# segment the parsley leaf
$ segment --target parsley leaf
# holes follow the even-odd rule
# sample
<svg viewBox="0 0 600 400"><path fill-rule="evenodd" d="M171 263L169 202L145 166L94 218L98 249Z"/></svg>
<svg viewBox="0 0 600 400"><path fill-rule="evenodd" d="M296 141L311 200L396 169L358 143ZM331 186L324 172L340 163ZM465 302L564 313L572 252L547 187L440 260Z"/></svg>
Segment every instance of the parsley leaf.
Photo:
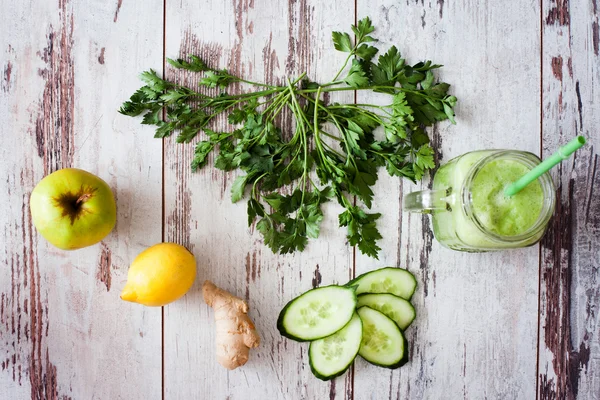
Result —
<svg viewBox="0 0 600 400"><path fill-rule="evenodd" d="M377 47L370 46L363 44L356 49L356 55L361 58L368 61L372 59L378 51Z"/></svg>
<svg viewBox="0 0 600 400"><path fill-rule="evenodd" d="M346 52L351 52L353 48L351 40L349 34L347 33L335 32L335 30L332 34L332 39L334 44L334 48L339 51Z"/></svg>
<svg viewBox="0 0 600 400"><path fill-rule="evenodd" d="M372 257L378 259L377 253L382 249L375 243L383 237L377 229L375 221L380 218L381 214L377 213L369 214L365 213L360 207L352 206L347 209L343 213L339 215L339 226L347 226L348 232L347 237L350 245L354 246L358 245L359 249L362 253Z"/></svg>
<svg viewBox="0 0 600 400"><path fill-rule="evenodd" d="M384 54L378 57L377 69L380 73L379 79L381 79L377 84L382 84L386 82L394 82L397 77L402 71L405 64L405 60L401 56L396 46L393 46Z"/></svg>
<svg viewBox="0 0 600 400"><path fill-rule="evenodd" d="M197 143L195 148L194 157L191 164L192 171L194 172L200 169L206 165L208 155L214 148L214 144L209 141L202 141Z"/></svg>
<svg viewBox="0 0 600 400"><path fill-rule="evenodd" d="M249 176L247 175L243 175L237 177L234 182L231 189L231 199L233 203L234 203L242 199L244 195L244 190L246 185L249 178Z"/></svg>
<svg viewBox="0 0 600 400"><path fill-rule="evenodd" d="M167 62L174 67L180 69L184 69L189 71L196 72L206 71L210 69L203 60L198 57L194 55L189 55L191 61L187 61L183 59L178 59L174 60L174 59L167 58Z"/></svg>
<svg viewBox="0 0 600 400"><path fill-rule="evenodd" d="M348 73L347 77L344 80L349 86L357 88L363 87L369 84L369 80L359 61L354 59Z"/></svg>
<svg viewBox="0 0 600 400"><path fill-rule="evenodd" d="M375 30L369 17L366 17L360 20L356 26L353 25L351 28L357 38L357 42L361 43L372 42L376 41L376 39L367 35L371 33Z"/></svg>

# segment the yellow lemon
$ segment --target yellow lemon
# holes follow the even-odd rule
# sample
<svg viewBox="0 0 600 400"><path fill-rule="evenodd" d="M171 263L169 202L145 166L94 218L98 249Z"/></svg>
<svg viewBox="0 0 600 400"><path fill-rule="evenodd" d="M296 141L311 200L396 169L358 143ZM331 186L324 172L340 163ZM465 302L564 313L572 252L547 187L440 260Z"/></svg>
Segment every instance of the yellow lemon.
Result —
<svg viewBox="0 0 600 400"><path fill-rule="evenodd" d="M173 243L160 243L149 248L138 255L129 268L127 282L121 294L121 299L149 306L162 306L172 302L183 296L191 287L195 279L196 273L196 262L194 256L183 246Z"/></svg>

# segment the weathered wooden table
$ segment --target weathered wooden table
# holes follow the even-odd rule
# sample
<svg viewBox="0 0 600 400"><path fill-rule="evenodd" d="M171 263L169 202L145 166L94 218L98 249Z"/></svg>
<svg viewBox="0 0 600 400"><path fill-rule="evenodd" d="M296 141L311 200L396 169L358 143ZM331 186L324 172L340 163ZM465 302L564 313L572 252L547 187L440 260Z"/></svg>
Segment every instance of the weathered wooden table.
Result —
<svg viewBox="0 0 600 400"><path fill-rule="evenodd" d="M491 1L348 0L232 1L150 0L70 1L2 1L0 35L0 125L2 129L0 197L2 271L0 275L0 399L343 399L391 398L468 399L600 399L600 175L598 168L600 108L599 2L595 0ZM152 138L152 130L115 112L121 103L138 87L137 73L151 67L174 78L174 71L165 65L165 58L192 52L246 77L270 82L305 71L315 80L330 79L345 55L332 51L331 30L346 30L357 18L371 15L383 46L397 45L411 63L425 57L446 65L440 73L458 99L456 127L443 122L431 132L440 162L468 151L485 148L519 148L545 156L578 133L588 136L590 144L553 172L560 201L549 231L540 245L520 250L483 254L465 254L444 249L433 238L428 217L403 213L400 204L402 194L420 187L382 174L376 189L375 209L384 214L381 260L368 259L346 245L343 230L336 228L336 206L329 206L321 240L312 242L306 251L290 256L274 256L261 242L259 235L246 227L245 204L231 204L229 191L234 175L208 168L193 175L189 167L194 148ZM397 371L378 369L359 359L349 373L329 383L313 378L307 364L307 346L282 339L274 325L282 304L315 285L343 282L360 273L382 265L404 266L415 273L420 284L414 298L419 317L407 332L412 362ZM69 165L84 168L103 177L115 191L119 207L117 229L99 245L73 252L58 251L41 238L32 226L27 200L33 187L46 174ZM195 252L199 264L198 280L188 296L162 309L126 303L118 299L130 262L139 251L162 240L179 242ZM201 298L200 285L206 278L247 299L264 342L245 367L229 373L215 362L213 315Z"/></svg>

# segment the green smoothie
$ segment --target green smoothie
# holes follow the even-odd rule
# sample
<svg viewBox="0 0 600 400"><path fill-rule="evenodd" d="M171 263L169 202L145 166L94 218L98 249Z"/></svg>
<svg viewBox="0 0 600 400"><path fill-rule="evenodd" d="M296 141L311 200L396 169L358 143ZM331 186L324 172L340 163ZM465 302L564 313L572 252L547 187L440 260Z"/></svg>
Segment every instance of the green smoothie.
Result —
<svg viewBox="0 0 600 400"><path fill-rule="evenodd" d="M553 193L553 187L546 192L540 182L534 182L512 197L508 198L503 193L505 187L525 174L539 162L539 158L528 152L488 150L467 153L450 161L439 169L435 175L433 183L436 206L432 213L432 221L434 234L437 240L447 247L465 251L481 251L528 246L538 241L544 233L545 223L537 224L541 220L547 221L553 210L553 200L549 210L544 193Z"/></svg>
<svg viewBox="0 0 600 400"><path fill-rule="evenodd" d="M537 222L544 204L544 194L540 184L537 180L512 197L508 198L503 193L505 187L514 182L530 170L527 166L517 161L499 159L484 165L475 176L471 185L471 203L474 214L484 227L498 235L507 236L516 236L525 233Z"/></svg>

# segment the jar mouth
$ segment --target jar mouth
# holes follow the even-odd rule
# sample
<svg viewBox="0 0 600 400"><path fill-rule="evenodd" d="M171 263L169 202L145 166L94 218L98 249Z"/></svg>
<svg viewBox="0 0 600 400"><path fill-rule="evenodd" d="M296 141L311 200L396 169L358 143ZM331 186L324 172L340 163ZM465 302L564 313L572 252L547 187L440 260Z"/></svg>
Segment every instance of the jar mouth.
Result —
<svg viewBox="0 0 600 400"><path fill-rule="evenodd" d="M474 211L472 200L471 187L473 181L483 166L493 161L501 159L506 159L518 162L526 166L531 169L538 165L541 161L535 154L523 151L507 150L498 150L498 151L479 160L472 166L461 189L463 199L462 203L465 214L471 217L477 228L485 235L497 241L504 242L519 242L530 239L534 235L544 231L554 211L556 198L556 194L552 179L548 172L545 173L538 179L542 188L544 198L544 202L541 210L536 222L525 231L517 235L504 235L494 232L485 226Z"/></svg>

